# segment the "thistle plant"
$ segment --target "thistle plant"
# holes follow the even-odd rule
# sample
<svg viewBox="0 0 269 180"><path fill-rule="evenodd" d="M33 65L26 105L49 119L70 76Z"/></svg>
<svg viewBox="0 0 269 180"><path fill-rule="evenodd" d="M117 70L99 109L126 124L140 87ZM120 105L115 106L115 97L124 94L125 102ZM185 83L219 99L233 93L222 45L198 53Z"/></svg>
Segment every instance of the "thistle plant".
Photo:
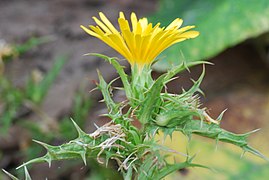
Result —
<svg viewBox="0 0 269 180"><path fill-rule="evenodd" d="M160 132L163 132L165 136L172 136L173 132L178 131L190 138L194 134L210 138L219 141L230 143L242 148L243 152L249 152L262 158L267 159L260 152L250 146L247 141L247 137L255 131L244 134L235 134L221 128L220 124L224 111L215 119L210 116L205 108L202 107L199 101L199 94L202 92L199 87L205 74L205 68L198 79L193 82L193 86L187 90L183 90L181 94L173 94L167 92L166 84L174 79L177 74L193 66L201 64L211 64L204 61L186 62L174 67L156 79L151 76L152 64L156 61L156 57L163 51L170 46L185 40L197 37L199 32L192 30L195 26L188 26L180 28L183 22L179 17L166 27L160 27L160 23L153 26L146 18L138 19L134 13L131 14L131 27L121 11L118 20L120 32L116 29L103 13L99 13L100 19L93 17L97 25L88 27L80 26L90 35L99 38L118 52L131 64L131 75L126 74L124 67L120 65L117 58L108 57L104 55L91 53L87 55L94 55L103 59L112 65L116 70L123 85L120 89L125 92L126 98L123 102L116 102L113 98L113 84L114 80L108 83L103 78L101 72L98 72L99 81L97 85L96 89L100 90L103 96L103 101L107 107L107 113L102 115L109 118L110 122L98 128L94 132L89 134L85 132L72 120L76 129L78 134L77 138L59 146L52 146L39 141L35 141L43 146L47 149L47 153L43 156L29 161L17 168L20 168L32 163L42 162L46 162L50 165L52 161L57 160L81 158L86 166L88 158L94 158L101 164L107 165L111 161L117 162L117 167L124 179L161 179L173 172L183 168L194 167L207 167L204 165L196 164L192 162L194 156L181 154L187 158L184 162L176 163L168 163L166 154L169 152L179 153L160 144L154 137ZM133 121L137 121L141 124L139 128L134 125Z"/></svg>

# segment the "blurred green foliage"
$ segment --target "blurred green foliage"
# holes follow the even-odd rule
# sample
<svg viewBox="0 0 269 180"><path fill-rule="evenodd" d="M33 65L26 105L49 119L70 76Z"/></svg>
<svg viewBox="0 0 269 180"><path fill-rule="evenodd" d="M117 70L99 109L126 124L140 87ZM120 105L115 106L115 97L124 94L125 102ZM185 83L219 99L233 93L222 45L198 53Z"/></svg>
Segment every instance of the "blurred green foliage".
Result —
<svg viewBox="0 0 269 180"><path fill-rule="evenodd" d="M38 78L35 78L35 73L31 76L33 77L28 81L25 92L27 98L37 104L41 102L47 93L51 86L53 82L54 82L61 70L64 65L67 58L67 57L64 56L60 56L55 59L55 62L51 69L44 77L39 77L43 79L42 80L38 80ZM40 76L38 75L36 75L36 76Z"/></svg>
<svg viewBox="0 0 269 180"><path fill-rule="evenodd" d="M219 1L209 0L160 0L159 9L156 13L151 16L150 20L156 23L160 22L164 25L168 25L172 20L178 17L182 18L184 21L184 25L195 25L200 33L199 37L192 40L185 41L174 46L165 51L160 58L164 58L165 60L160 61L156 64L155 68L159 70L165 70L173 64L179 64L183 61L188 61L205 60L214 56L221 52L227 48L235 45L247 39L255 37L269 31L269 5L268 0L261 0L257 1L249 0L240 1L236 0L223 0Z"/></svg>
<svg viewBox="0 0 269 180"><path fill-rule="evenodd" d="M1 106L0 115L1 113L0 120L0 130L1 134L2 134L8 130L12 121L16 118L16 116L18 109L22 104L23 100L23 93L18 89L13 86L8 80L3 77L0 77L0 102Z"/></svg>
<svg viewBox="0 0 269 180"><path fill-rule="evenodd" d="M25 107L25 102L30 101L33 106L37 106L40 102L41 103L46 94L62 68L65 62L66 58L64 57L57 57L55 63L51 70L43 77L41 77L40 81L35 80L33 76L29 80L27 84L24 88L19 88L15 86L4 76L0 76L0 100L2 108L1 110L0 125L0 132L2 133L7 131L10 126L11 122L18 118L19 118L21 109Z"/></svg>
<svg viewBox="0 0 269 180"><path fill-rule="evenodd" d="M35 94L41 94L38 99L36 99L35 103L41 102L42 98L43 98L50 87L51 84L56 77L60 70L60 69L51 70L41 83L42 83L42 90L38 89L39 83L34 83L32 79L29 80L29 85L25 87L25 89L14 86L11 81L2 74L1 73L0 80L0 132L3 133L7 132L12 122L20 116L20 110L23 106L25 101L29 99L30 100L35 100L34 98ZM9 49L7 53L3 52L0 58L3 62L3 68L4 70L5 63L20 55L25 53L31 49L49 41L49 38L37 38L33 37L23 44L17 45L11 46L13 45L8 45L4 43L2 48ZM44 85L49 77L50 77L50 84L46 83L46 86ZM0 52L5 51L5 49L0 49ZM56 63L55 66L56 68Z"/></svg>
<svg viewBox="0 0 269 180"><path fill-rule="evenodd" d="M4 74L0 74L0 136L5 137L9 131L8 130L14 125L20 126L27 130L30 136L36 139L48 142L59 141L64 141L73 137L77 134L69 117L73 117L80 126L84 126L85 121L87 118L89 110L93 102L89 98L88 94L84 92L83 88L80 87L73 98L73 103L72 108L69 113L66 114L58 119L55 119L56 128L44 129L44 123L46 123L46 118L49 118L47 114L40 107L48 92L64 66L68 56L59 56L53 61L55 62L46 74L43 74L35 69L29 74L28 79L25 84L19 87L13 84L13 82ZM10 45L4 44L12 50L2 56L3 67L8 63L16 58L20 58L20 56L32 49L37 47L37 46L49 41L49 38L30 38L26 43L19 45ZM26 148L18 150L17 155L21 157L23 156L27 159L39 156L43 149L39 146L33 145L33 143L29 143ZM36 114L41 119L37 121L33 121L28 118L30 114ZM21 177L23 171L16 171L14 173ZM0 148L0 160L5 155ZM77 163L70 165L70 167L77 165ZM0 179L2 179L2 171L0 174ZM21 162L17 163L21 165Z"/></svg>

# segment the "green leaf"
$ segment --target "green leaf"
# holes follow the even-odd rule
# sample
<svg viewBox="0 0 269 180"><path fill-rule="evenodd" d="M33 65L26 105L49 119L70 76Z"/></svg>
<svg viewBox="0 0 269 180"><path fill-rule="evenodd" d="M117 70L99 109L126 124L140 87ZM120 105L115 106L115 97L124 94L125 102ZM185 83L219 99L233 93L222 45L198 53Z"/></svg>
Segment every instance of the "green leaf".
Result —
<svg viewBox="0 0 269 180"><path fill-rule="evenodd" d="M237 146L242 148L244 152L248 152L253 154L267 161L269 161L269 159L257 150L249 146L247 139L249 135L256 131L249 132L251 133L239 134L235 134L231 132L225 130L221 128L220 127L219 125L211 123L212 124L205 123L201 124L200 121L196 120L190 120L192 121L187 121L187 123L183 126L185 127L177 127L179 131L188 136L192 134L196 134L202 136L218 140L224 142L236 145Z"/></svg>
<svg viewBox="0 0 269 180"><path fill-rule="evenodd" d="M95 53L90 53L85 55L91 55L99 57L107 61L114 66L114 67L117 71L117 72L119 75L122 81L126 95L127 98L130 99L131 99L132 95L131 87L129 82L128 80L128 76L124 71L124 67L120 65L116 59L115 58L111 58L107 56L101 54Z"/></svg>
<svg viewBox="0 0 269 180"><path fill-rule="evenodd" d="M3 105L2 110L0 117L0 134L4 134L7 133L8 130L15 118L17 117L19 108L21 107L24 99L24 92L20 89L14 86L9 80L4 77L0 77L0 104Z"/></svg>
<svg viewBox="0 0 269 180"><path fill-rule="evenodd" d="M195 62L183 62L179 65L175 66L170 70L166 73L165 80L164 80L167 84L167 82L172 80L170 79L175 76L177 74L185 70L188 70L189 67L195 66L201 64L211 64L210 62L204 61L199 61ZM204 75L204 72L203 73ZM200 83L199 84L200 86Z"/></svg>
<svg viewBox="0 0 269 180"><path fill-rule="evenodd" d="M153 113L154 109L156 105L160 100L160 94L162 89L164 85L164 80L166 76L165 77L166 73L158 78L150 88L146 94L146 96L144 100L141 104L141 108L138 117L139 121L143 124L145 124L149 122Z"/></svg>
<svg viewBox="0 0 269 180"><path fill-rule="evenodd" d="M97 85L100 90L102 93L104 99L103 100L107 106L109 113L110 114L114 115L118 114L119 111L118 106L113 100L111 96L110 89L109 91L110 87L110 84L107 84L103 77L99 71L97 71L98 73L99 80L99 84Z"/></svg>
<svg viewBox="0 0 269 180"><path fill-rule="evenodd" d="M213 57L227 48L235 45L245 40L262 34L269 31L269 5L268 0L261 0L257 1L249 0L240 1L236 0L224 0L220 1L204 0L197 0L193 1L183 0L161 0L159 7L160 7L159 11L150 18L155 23L160 22L164 25L167 25L176 18L182 18L184 21L184 25L195 25L200 34L197 38L185 41L174 46L165 51L161 57L165 56L165 60L159 61L155 67L159 70L164 70L168 68L173 64L178 64L183 61L194 61L207 59Z"/></svg>
<svg viewBox="0 0 269 180"><path fill-rule="evenodd" d="M53 40L53 37L49 36L44 36L46 37L33 37L29 39L26 43L18 45L15 46L15 50L18 54L22 54L28 51L33 48L37 47L39 45L49 42Z"/></svg>

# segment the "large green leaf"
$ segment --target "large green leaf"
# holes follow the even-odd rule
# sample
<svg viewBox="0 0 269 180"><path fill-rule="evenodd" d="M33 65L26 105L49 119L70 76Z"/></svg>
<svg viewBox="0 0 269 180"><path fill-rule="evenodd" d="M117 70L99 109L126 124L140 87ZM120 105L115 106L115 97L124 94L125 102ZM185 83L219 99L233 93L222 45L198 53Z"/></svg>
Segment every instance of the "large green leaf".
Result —
<svg viewBox="0 0 269 180"><path fill-rule="evenodd" d="M256 1L252 0L223 0L219 1L215 0L161 0L159 10L150 19L154 22L161 22L163 26L169 24L174 19L178 17L182 18L184 21L184 25L196 25L196 30L200 31L200 36L195 39L185 41L166 50L161 57L162 59L155 67L160 70L164 70L173 64L179 64L182 60L187 61L205 60L216 55L227 48L235 45L249 38L255 37L265 32L269 31L269 0L260 0Z"/></svg>

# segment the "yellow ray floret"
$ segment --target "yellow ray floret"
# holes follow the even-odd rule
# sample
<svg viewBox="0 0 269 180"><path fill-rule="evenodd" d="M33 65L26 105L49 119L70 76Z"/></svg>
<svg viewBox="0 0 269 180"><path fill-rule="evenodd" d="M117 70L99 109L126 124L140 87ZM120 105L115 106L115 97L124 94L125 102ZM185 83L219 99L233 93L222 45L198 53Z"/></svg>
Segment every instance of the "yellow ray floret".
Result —
<svg viewBox="0 0 269 180"><path fill-rule="evenodd" d="M171 24L166 27L160 27L160 22L153 27L152 23L148 23L147 18L137 19L136 13L131 13L131 28L127 19L126 21L124 14L120 11L118 20L120 32L115 28L102 12L99 12L100 20L94 16L93 19L96 22L97 26L90 25L88 29L87 27L81 25L81 28L91 35L98 38L114 49L127 59L132 66L137 65L140 69L145 65L151 64L158 55L167 48L172 45L190 38L194 38L198 36L200 32L194 31L188 31L196 26L188 26L180 28L184 20L178 18L174 20Z"/></svg>

